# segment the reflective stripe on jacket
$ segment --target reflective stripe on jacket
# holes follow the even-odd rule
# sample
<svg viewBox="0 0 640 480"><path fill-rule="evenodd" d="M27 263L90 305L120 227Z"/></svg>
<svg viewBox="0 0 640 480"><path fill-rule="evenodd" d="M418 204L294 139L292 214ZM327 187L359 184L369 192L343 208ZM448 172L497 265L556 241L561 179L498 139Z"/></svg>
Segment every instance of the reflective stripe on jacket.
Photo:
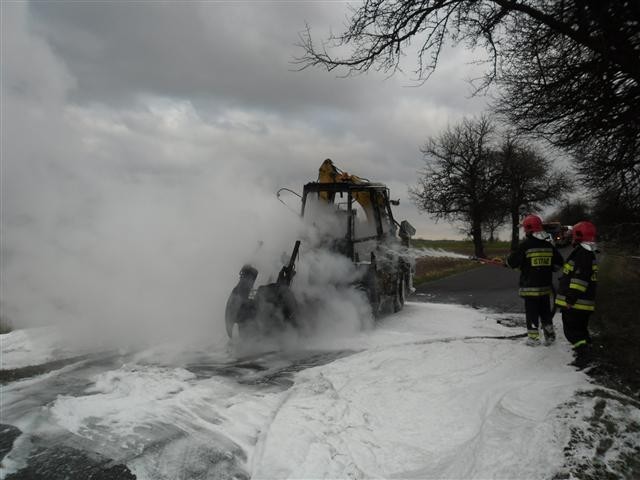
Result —
<svg viewBox="0 0 640 480"><path fill-rule="evenodd" d="M595 311L595 301L582 299L577 299L571 307L578 310L591 311ZM559 294L556 297L556 304L563 307L567 307L569 305L566 300L566 296Z"/></svg>

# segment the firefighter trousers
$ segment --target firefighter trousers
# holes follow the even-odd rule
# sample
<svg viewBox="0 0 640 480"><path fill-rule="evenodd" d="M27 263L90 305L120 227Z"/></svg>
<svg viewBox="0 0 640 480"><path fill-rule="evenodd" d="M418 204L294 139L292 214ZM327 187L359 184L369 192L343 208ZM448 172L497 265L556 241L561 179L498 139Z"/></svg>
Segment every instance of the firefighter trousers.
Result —
<svg viewBox="0 0 640 480"><path fill-rule="evenodd" d="M525 315L528 330L538 330L539 320L543 327L552 323L552 316L550 302L550 295L541 295L543 296L524 297L525 305Z"/></svg>
<svg viewBox="0 0 640 480"><path fill-rule="evenodd" d="M591 342L591 338L588 329L588 320L591 312L578 310L571 308L573 309L562 309L562 315L563 329L566 339L571 343L574 348L578 348Z"/></svg>

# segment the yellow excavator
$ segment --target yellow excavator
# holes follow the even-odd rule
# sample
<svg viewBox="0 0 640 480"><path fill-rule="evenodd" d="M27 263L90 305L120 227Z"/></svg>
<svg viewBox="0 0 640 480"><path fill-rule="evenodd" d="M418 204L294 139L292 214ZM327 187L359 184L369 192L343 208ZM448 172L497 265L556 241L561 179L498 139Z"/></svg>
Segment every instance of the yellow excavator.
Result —
<svg viewBox="0 0 640 480"><path fill-rule="evenodd" d="M301 216L325 234L321 243L313 248L322 248L345 256L353 262L358 278L355 287L364 291L371 305L373 315L377 317L402 309L406 297L412 288L413 263L405 251L416 230L406 221L399 223L394 219L391 207L400 203L390 199L389 189L383 184L349 174L336 167L330 159L325 159L320 168L317 181L305 184L301 198ZM241 337L267 336L281 331L290 326L296 329L305 313L303 301L296 299L290 288L295 276L295 266L300 250L301 241L297 240L287 263L279 272L276 282L253 288L258 272L252 265L246 265L241 268L239 281L232 291L226 306L225 317L227 332L231 338L236 324Z"/></svg>

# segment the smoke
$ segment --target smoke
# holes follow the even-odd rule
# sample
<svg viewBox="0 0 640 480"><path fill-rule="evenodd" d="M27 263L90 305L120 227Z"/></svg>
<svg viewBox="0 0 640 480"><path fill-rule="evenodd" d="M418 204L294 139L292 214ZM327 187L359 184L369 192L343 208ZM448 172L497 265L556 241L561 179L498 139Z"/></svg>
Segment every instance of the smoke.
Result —
<svg viewBox="0 0 640 480"><path fill-rule="evenodd" d="M62 191L51 193L51 198L67 197L45 215L32 210L30 217L21 224L13 216L8 215L3 244L3 309L16 326L72 323L133 336L168 336L184 331L209 331L217 336L222 332L224 304L241 265L247 261L258 239L264 242L263 252L269 259L280 246L281 240L291 234L289 215L281 209L271 193L237 178L232 172L203 168L197 176L182 178L179 184L167 184L154 175L140 174L130 181L84 175L81 179L68 180L69 185ZM80 193L86 184L91 185L92 202Z"/></svg>
<svg viewBox="0 0 640 480"><path fill-rule="evenodd" d="M281 247L281 240L293 238L298 221L277 202L272 186L262 180L266 172L247 162L244 152L236 153L237 132L252 127L230 111L227 119L241 123L234 129L225 120L215 124L204 121L188 102L146 98L130 109L115 111L101 105L79 106L67 101L76 82L49 47L29 30L25 8L16 3L3 11L3 30L8 29L3 47L2 118L2 230L1 261L2 314L17 328L38 325L71 325L96 337L105 336L154 339L187 333L221 337L224 331L224 303L237 278L237 272L261 239L266 258ZM47 70L47 76L34 74L39 67Z"/></svg>
<svg viewBox="0 0 640 480"><path fill-rule="evenodd" d="M372 326L372 318L371 309L364 291L359 289L355 286L361 278L361 273L354 268L354 264L348 258L323 250L315 250L307 253L300 262L293 290L294 294L306 304L311 306L306 319L315 335L326 338L343 337Z"/></svg>

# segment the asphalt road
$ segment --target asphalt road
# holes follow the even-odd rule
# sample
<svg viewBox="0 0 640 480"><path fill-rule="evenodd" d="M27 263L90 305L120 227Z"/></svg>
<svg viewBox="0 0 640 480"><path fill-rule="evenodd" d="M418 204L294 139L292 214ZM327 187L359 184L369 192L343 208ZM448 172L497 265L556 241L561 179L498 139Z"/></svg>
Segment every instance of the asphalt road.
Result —
<svg viewBox="0 0 640 480"><path fill-rule="evenodd" d="M520 271L496 265L484 265L476 269L470 270L434 281L424 283L416 287L413 299L420 301L443 303L453 303L467 305L477 308L486 308L501 313L524 313L524 302L518 295L518 284ZM565 247L558 250L565 260L570 253L571 247ZM557 281L561 272L559 271L554 274L554 285L557 286Z"/></svg>
<svg viewBox="0 0 640 480"><path fill-rule="evenodd" d="M477 308L486 308L503 313L524 313L524 303L518 295L518 287L519 271L509 269L501 266L485 265L476 269L470 270L438 280L424 283L416 287L414 298L420 301L443 303L452 303L468 305Z"/></svg>

